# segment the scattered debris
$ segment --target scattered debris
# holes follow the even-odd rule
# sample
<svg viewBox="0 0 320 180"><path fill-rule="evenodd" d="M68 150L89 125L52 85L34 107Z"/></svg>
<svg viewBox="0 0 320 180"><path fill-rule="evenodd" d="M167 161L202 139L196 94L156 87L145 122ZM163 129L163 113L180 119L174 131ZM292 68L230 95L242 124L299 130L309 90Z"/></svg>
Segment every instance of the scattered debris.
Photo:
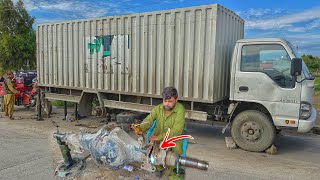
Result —
<svg viewBox="0 0 320 180"><path fill-rule="evenodd" d="M270 148L265 151L267 153L271 155L274 155L278 153L278 151L276 147L277 146L272 145Z"/></svg>
<svg viewBox="0 0 320 180"><path fill-rule="evenodd" d="M89 128L98 128L98 126L94 125L90 125L78 123L74 125L77 126Z"/></svg>
<svg viewBox="0 0 320 180"><path fill-rule="evenodd" d="M118 176L118 179L120 180L122 180L126 177L122 176Z"/></svg>
<svg viewBox="0 0 320 180"><path fill-rule="evenodd" d="M82 171L85 167L85 163L82 159L78 158L73 158L73 163L70 167L66 167L66 166L65 162L61 161L55 170L54 175L61 178L64 178L68 176L78 176Z"/></svg>
<svg viewBox="0 0 320 180"><path fill-rule="evenodd" d="M72 114L67 114L66 118L66 122L72 122L76 120L75 115L75 113L70 113Z"/></svg>
<svg viewBox="0 0 320 180"><path fill-rule="evenodd" d="M116 128L116 127L120 127L121 126L117 123L115 122L111 122L109 123L105 126L105 127L107 131L110 131Z"/></svg>
<svg viewBox="0 0 320 180"><path fill-rule="evenodd" d="M133 166L127 165L123 165L125 166L121 169L126 170L132 172L133 172L134 168Z"/></svg>
<svg viewBox="0 0 320 180"><path fill-rule="evenodd" d="M236 149L237 147L236 143L235 142L232 137L225 137L225 140L227 148L232 149Z"/></svg>
<svg viewBox="0 0 320 180"><path fill-rule="evenodd" d="M316 134L320 135L320 127L314 127L312 130L313 133Z"/></svg>

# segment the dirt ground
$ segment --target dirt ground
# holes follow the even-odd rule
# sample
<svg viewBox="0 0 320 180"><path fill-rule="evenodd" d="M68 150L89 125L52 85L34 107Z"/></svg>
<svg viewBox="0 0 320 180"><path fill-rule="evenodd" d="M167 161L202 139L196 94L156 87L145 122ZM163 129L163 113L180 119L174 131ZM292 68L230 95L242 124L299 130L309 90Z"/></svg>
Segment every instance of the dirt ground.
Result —
<svg viewBox="0 0 320 180"><path fill-rule="evenodd" d="M78 133L82 129L88 132L96 132L106 124L105 119L92 117L88 118L84 118L79 121L67 122L63 120L63 110L58 108L54 108L53 112L50 118L44 116L43 121L36 121L36 117L33 109L28 110L22 107L15 107L14 118L16 119L11 121L2 114L3 118L6 118L10 124L15 126L15 128L19 128L23 131L27 131L31 133L35 133L41 136L47 136L51 151L52 159L52 172L62 160L62 158L59 147L56 141L53 137L53 133L57 131L57 124L60 132L71 132ZM118 179L131 180L138 176L140 180L143 179L159 179L154 174L150 174L140 169L139 168L140 164L132 164L135 168L134 172L129 172L125 170L111 170L104 168L100 167L89 157L86 161L86 167L84 171L77 177L73 177L70 179L91 179L96 179L100 180L107 179ZM86 151L82 154L74 153L71 147L72 152L72 156L77 157L84 157L89 154ZM68 112L72 112L74 109L68 109Z"/></svg>
<svg viewBox="0 0 320 180"><path fill-rule="evenodd" d="M219 179L315 179L320 176L320 172L318 172L320 159L318 155L320 152L320 136L310 133L301 135L293 132L287 132L281 133L276 142L276 146L279 147L280 155L273 156L261 153L253 153L244 151L240 149L233 150L229 150L225 147L224 140L225 135L221 135L221 127L202 125L191 123L192 127L189 132L195 139L189 145L187 154L197 159L209 161L209 170L204 172L194 169L186 168L186 180ZM43 137L47 137L52 160L50 166L53 172L55 168L62 159L58 145L52 135L58 129L54 126L58 124L60 132L73 132L78 133L81 128L89 132L95 132L106 124L105 119L91 117L83 119L77 122L67 122L63 120L63 110L54 108L53 113L50 118L46 118L42 121L36 121L36 117L33 109L27 110L22 107L15 107L15 112L14 116L16 120L11 121L7 118L3 116L2 120L7 125L16 129ZM121 170L111 170L104 168L100 168L90 157L86 161L86 167L80 175L70 179L109 179L116 179L133 180L137 175L140 180L145 179L156 179L155 174L151 174L139 169L139 164L135 164L136 170L132 172ZM72 156L85 157L87 154L78 155L72 152ZM318 95L315 99L315 103L319 102ZM74 111L69 108L68 112ZM320 123L318 118L318 125Z"/></svg>

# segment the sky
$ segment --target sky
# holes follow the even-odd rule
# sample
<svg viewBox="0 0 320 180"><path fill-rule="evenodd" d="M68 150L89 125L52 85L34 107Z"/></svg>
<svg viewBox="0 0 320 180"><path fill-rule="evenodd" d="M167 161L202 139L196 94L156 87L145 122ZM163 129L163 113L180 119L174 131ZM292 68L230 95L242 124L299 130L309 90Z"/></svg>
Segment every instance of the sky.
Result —
<svg viewBox="0 0 320 180"><path fill-rule="evenodd" d="M202 5L213 4L217 3L233 11L245 20L245 38L267 38L276 37L285 38L291 42L297 48L300 55L304 54L308 54L316 56L320 56L320 0L240 0L100 0L102 1L94 0L23 0L25 6L29 13L36 18L36 24L48 22L89 18L100 17L151 11L163 10Z"/></svg>

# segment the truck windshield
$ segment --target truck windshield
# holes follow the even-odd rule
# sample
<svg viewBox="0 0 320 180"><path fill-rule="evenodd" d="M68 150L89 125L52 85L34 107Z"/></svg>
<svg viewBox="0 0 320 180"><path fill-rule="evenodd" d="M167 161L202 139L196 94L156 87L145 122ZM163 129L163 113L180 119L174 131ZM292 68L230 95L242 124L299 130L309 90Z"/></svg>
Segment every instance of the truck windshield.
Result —
<svg viewBox="0 0 320 180"><path fill-rule="evenodd" d="M305 78L309 80L313 80L314 78L313 76L309 71L305 63L304 62L303 60L302 62L302 71L304 74ZM286 41L296 58L301 58L301 57L294 46L288 41Z"/></svg>

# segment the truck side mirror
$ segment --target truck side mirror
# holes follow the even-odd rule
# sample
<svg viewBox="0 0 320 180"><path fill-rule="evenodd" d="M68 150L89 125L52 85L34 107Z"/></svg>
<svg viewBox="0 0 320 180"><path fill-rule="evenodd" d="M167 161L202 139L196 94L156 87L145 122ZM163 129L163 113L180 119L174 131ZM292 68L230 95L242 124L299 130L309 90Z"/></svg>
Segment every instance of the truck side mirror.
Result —
<svg viewBox="0 0 320 180"><path fill-rule="evenodd" d="M301 75L302 65L302 59L300 58L293 58L291 62L291 75L293 76L297 76Z"/></svg>

